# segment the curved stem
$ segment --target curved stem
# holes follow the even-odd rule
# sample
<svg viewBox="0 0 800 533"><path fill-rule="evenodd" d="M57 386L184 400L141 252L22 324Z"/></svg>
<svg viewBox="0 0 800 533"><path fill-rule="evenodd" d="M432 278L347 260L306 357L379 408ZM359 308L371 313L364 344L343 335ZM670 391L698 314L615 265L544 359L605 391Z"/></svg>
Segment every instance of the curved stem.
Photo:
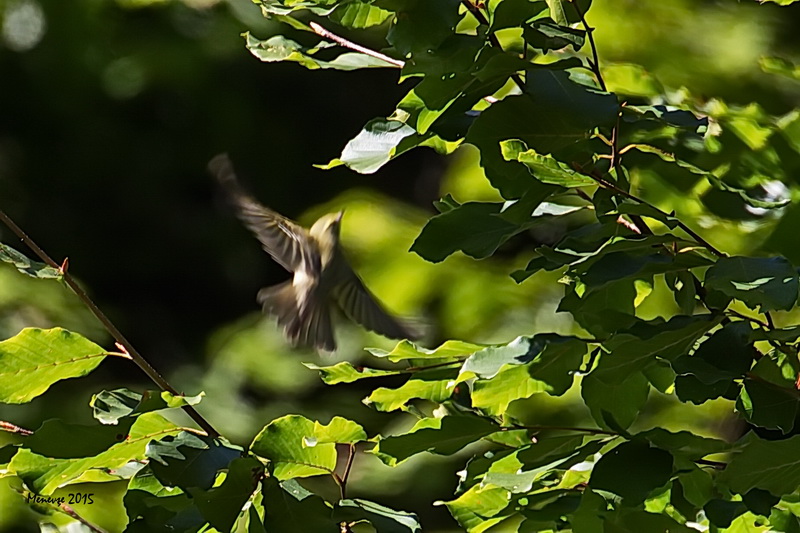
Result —
<svg viewBox="0 0 800 533"><path fill-rule="evenodd" d="M63 280L91 312L144 373L163 390L175 395L181 395L160 374L134 347L99 308L68 272L66 268L67 262L62 265L58 264L23 231L10 217L0 210L0 218L20 239L30 249L46 264L61 271ZM183 409L211 438L218 438L221 434L191 406L185 405Z"/></svg>

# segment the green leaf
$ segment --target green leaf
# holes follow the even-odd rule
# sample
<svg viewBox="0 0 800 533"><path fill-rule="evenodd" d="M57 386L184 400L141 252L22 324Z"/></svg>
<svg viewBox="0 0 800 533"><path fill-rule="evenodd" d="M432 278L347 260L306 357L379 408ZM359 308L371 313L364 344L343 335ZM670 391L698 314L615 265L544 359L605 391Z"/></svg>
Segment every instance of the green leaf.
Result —
<svg viewBox="0 0 800 533"><path fill-rule="evenodd" d="M349 523L366 521L372 524L376 531L383 533L412 533L422 531L418 518L415 514L391 509L370 501L359 499L343 499L336 503L333 513L334 519L338 522L345 522Z"/></svg>
<svg viewBox="0 0 800 533"><path fill-rule="evenodd" d="M646 377L640 372L630 373L620 369L616 372L599 372L593 371L582 380L581 394L595 421L602 427L611 428L611 422L623 428L629 427L639 414L647 399L650 386Z"/></svg>
<svg viewBox="0 0 800 533"><path fill-rule="evenodd" d="M624 63L615 63L603 65L602 74L609 91L618 94L651 98L663 93L664 89L660 82L656 79L640 65ZM645 107L627 105L622 109L623 119L630 114L638 112ZM656 114L659 106L645 106Z"/></svg>
<svg viewBox="0 0 800 533"><path fill-rule="evenodd" d="M717 324L720 319L708 316L675 316L665 323L662 318L646 322L639 321L627 330L614 335L602 345L609 353L602 355L596 367L589 376L602 382L609 384L622 379L633 373L643 371L657 362L656 358L672 361L688 353L698 339Z"/></svg>
<svg viewBox="0 0 800 533"><path fill-rule="evenodd" d="M456 385L455 378L455 369L447 369L443 372L438 371L419 372L397 389L383 388L377 388L362 402L380 411L391 411L405 407L408 402L413 399L423 399L435 402L442 402L451 396ZM444 375L446 379L440 379Z"/></svg>
<svg viewBox="0 0 800 533"><path fill-rule="evenodd" d="M596 186L597 182L589 177L575 171L548 155L541 155L534 150L528 149L525 143L520 140L509 140L500 142L502 156L507 161L516 161L524 164L535 178L544 183L561 186L566 188L590 186Z"/></svg>
<svg viewBox="0 0 800 533"><path fill-rule="evenodd" d="M605 517L605 523L607 528L614 527L613 531L621 533L659 532L680 533L695 533L697 530L682 524L666 514L659 514L637 509L630 509L622 508L617 511Z"/></svg>
<svg viewBox="0 0 800 533"><path fill-rule="evenodd" d="M747 511L745 504L738 501L728 501L716 498L711 500L704 505L703 509L710 522L717 527L727 528L731 526L733 520Z"/></svg>
<svg viewBox="0 0 800 533"><path fill-rule="evenodd" d="M496 203L468 202L430 219L410 249L430 262L440 262L453 253L459 250L476 259L486 258L493 254L501 244L520 230L520 226L506 220L500 214L503 205Z"/></svg>
<svg viewBox="0 0 800 533"><path fill-rule="evenodd" d="M336 442L349 443L367 439L366 435L358 424L339 417L334 417L328 426L323 425L298 415L287 415L271 422L255 437L250 447L250 451L271 461L274 467L273 475L279 480L333 473L336 463Z"/></svg>
<svg viewBox="0 0 800 533"><path fill-rule="evenodd" d="M797 489L800 472L800 463L796 460L800 455L800 436L794 436L784 440L774 441L761 440L755 433L750 432L737 443L742 451L734 456L726 468L719 476L718 480L728 486L733 491L740 494L745 494L752 489L756 488L768 491L774 495L779 496L791 493Z"/></svg>
<svg viewBox="0 0 800 533"><path fill-rule="evenodd" d="M401 2L397 5L392 6L397 13L396 18L386 37L387 41L404 56L410 52L416 52L436 48L455 32L456 25L460 19L459 10L460 0L440 0L436 2ZM374 4L380 7L385 7L394 3L377 0Z"/></svg>
<svg viewBox="0 0 800 533"><path fill-rule="evenodd" d="M558 24L551 19L544 18L535 20L523 27L523 35L526 40L528 45L536 49L546 52L552 50L560 50L571 45L574 51L578 51L583 45L587 34L584 30Z"/></svg>
<svg viewBox="0 0 800 533"><path fill-rule="evenodd" d="M639 439L645 439L657 447L670 452L672 455L694 461L701 459L707 455L721 453L730 450L731 445L721 440L698 436L687 431L671 432L661 428L655 428L633 435Z"/></svg>
<svg viewBox="0 0 800 533"><path fill-rule="evenodd" d="M786 259L782 257L759 258L749 257L730 257L720 259L707 271L704 285L708 288L717 290L728 296L738 299L751 308L760 312L766 312L774 310L790 310L798 300L798 273Z"/></svg>
<svg viewBox="0 0 800 533"><path fill-rule="evenodd" d="M380 68L393 67L394 65L386 61L366 54L351 52L342 53L331 61L324 61L313 57L320 49L327 48L334 45L322 43L313 48L303 47L298 43L283 36L276 35L265 41L258 40L249 33L245 31L246 47L255 57L264 62L277 62L286 61L295 62L306 68L313 70L318 69L332 69L348 71L364 68Z"/></svg>
<svg viewBox="0 0 800 533"><path fill-rule="evenodd" d="M223 482L210 490L189 489L195 504L209 524L219 531L230 531L245 504L250 498L264 475L264 465L254 457L240 457L232 460L229 464Z"/></svg>
<svg viewBox="0 0 800 533"><path fill-rule="evenodd" d="M579 23L581 19L578 13L578 10L585 15L589 10L593 0L545 0L550 10L550 17L559 24L566 26Z"/></svg>
<svg viewBox="0 0 800 533"><path fill-rule="evenodd" d="M376 118L367 123L359 134L349 141L338 158L318 168L328 169L343 164L349 168L363 174L370 174L375 172L394 157L400 143L406 138L416 133L414 129L402 122L389 119Z"/></svg>
<svg viewBox="0 0 800 533"><path fill-rule="evenodd" d="M279 483L275 477L271 476L262 481L263 503L265 509L264 526L267 532L292 531L306 531L312 533L336 533L340 529L332 517L332 510L328 503L319 496L312 493L303 488L296 480L290 480Z"/></svg>
<svg viewBox="0 0 800 533"><path fill-rule="evenodd" d="M664 485L671 478L673 466L673 459L670 453L659 448L651 447L648 443L636 440L623 443L603 455L593 469L589 484L592 489L608 491L622 498L623 504L629 506L633 506L641 504L653 490ZM625 472L625 476L620 476L619 472Z"/></svg>
<svg viewBox="0 0 800 533"><path fill-rule="evenodd" d="M792 62L784 58L773 56L765 56L759 59L759 65L764 72L768 73L781 75L793 80L800 80L800 67ZM783 6L798 0L781 0L777 1Z"/></svg>
<svg viewBox="0 0 800 533"><path fill-rule="evenodd" d="M491 20L490 31L495 32L501 29L516 27L520 26L520 22L527 22L548 8L543 2L532 2L529 0L504 0L500 2L487 4L487 8L491 14Z"/></svg>
<svg viewBox="0 0 800 533"><path fill-rule="evenodd" d="M95 424L89 425L67 423L58 419L51 419L45 421L33 434L24 440L24 447L37 454L54 458L75 458L88 457L99 454L113 445L124 441L133 420L121 426L112 427Z"/></svg>
<svg viewBox="0 0 800 533"><path fill-rule="evenodd" d="M648 322L640 321L625 331L615 334L602 347L609 352L602 354L596 367L583 379L582 390L583 398L597 423L606 427L607 413L623 428L627 428L633 422L647 398L650 387L648 380L641 372L656 364L657 358L671 361L688 352L699 338L718 323L720 319L707 316L690 317L676 316L665 322L660 318Z"/></svg>
<svg viewBox="0 0 800 533"><path fill-rule="evenodd" d="M395 466L412 456L425 451L442 455L451 455L465 446L482 438L498 430L498 426L488 419L470 416L447 416L443 418L426 418L419 420L409 432L399 435L377 438L377 444L370 453L377 455L386 465Z"/></svg>
<svg viewBox="0 0 800 533"><path fill-rule="evenodd" d="M499 487L489 487L485 488L476 484L454 500L443 502L437 502L446 506L455 520L468 532L477 532L486 531L503 519L495 516L509 506L508 491Z"/></svg>
<svg viewBox="0 0 800 533"><path fill-rule="evenodd" d="M145 447L153 438L177 434L182 430L156 413L145 413L136 419L127 438L95 456L84 458L60 459L41 456L25 449L20 449L9 464L9 471L15 473L35 492L46 495L52 493L56 488L76 479L89 469L98 469L115 470L134 460L145 461Z"/></svg>
<svg viewBox="0 0 800 533"><path fill-rule="evenodd" d="M604 253L594 261L581 264L572 269L587 287L587 293L600 289L615 281L631 278L638 279L646 279L656 275L671 272L682 272L689 269L709 265L711 261L691 251L673 254L663 248L658 251L649 253L642 250L631 252L621 251Z"/></svg>
<svg viewBox="0 0 800 533"><path fill-rule="evenodd" d="M394 13L358 0L348 2L340 3L336 6L329 16L330 19L345 27L356 29L361 29L370 27L381 24L391 17Z"/></svg>
<svg viewBox="0 0 800 533"><path fill-rule="evenodd" d="M150 460L150 466L154 474L162 485L170 487L176 486L187 492L190 488L211 489L218 471L227 467L233 460L242 456L242 449L228 446L216 439L200 436L184 431L176 435L170 435L158 440L154 440L147 444L145 454Z"/></svg>
<svg viewBox="0 0 800 533"><path fill-rule="evenodd" d="M336 3L336 0L305 0L255 0L261 7L262 11L265 16L274 15L287 15L297 10L308 10L317 15L324 16L329 15Z"/></svg>
<svg viewBox="0 0 800 533"><path fill-rule="evenodd" d="M25 328L15 336L0 342L0 401L7 403L25 403L42 394L55 382L65 379L84 376L96 368L106 356L106 350L78 334L59 328L45 330L37 328Z"/></svg>
<svg viewBox="0 0 800 533"><path fill-rule="evenodd" d="M613 124L616 118L618 105L614 96L593 91L572 81L564 71L534 70L527 73L526 93L522 95L507 97L491 106L478 117L469 129L466 140L481 150L481 165L491 183L507 199L520 197L528 187L530 179L529 171L525 167L514 162L505 161L500 150L500 142L510 139L519 139L538 154L545 155L588 138L590 131L597 127Z"/></svg>
<svg viewBox="0 0 800 533"><path fill-rule="evenodd" d="M677 375L676 381L676 392L680 400L701 403L728 393L737 387L733 380L740 379L751 366L754 352L749 340L751 328L747 322L731 322L712 334L710 338L701 344L692 355L685 354L672 361L672 366Z"/></svg>
<svg viewBox="0 0 800 533"><path fill-rule="evenodd" d="M397 362L410 359L451 359L455 361L459 358L465 357L486 347L485 345L481 345L455 340L448 340L438 347L432 350L417 346L409 341L403 340L398 343L391 351L387 351L376 348L366 348L366 351L377 357L386 358L392 362Z"/></svg>
<svg viewBox="0 0 800 533"><path fill-rule="evenodd" d="M546 392L553 395L562 395L573 384L574 373L579 367L586 352L586 344L578 339L551 334L540 334L530 339L521 337L506 345L488 348L471 356L462 368L459 379L476 375L481 378L473 382L472 401L473 407L481 409L488 414L496 416L504 413L512 401L529 397L537 392Z"/></svg>
<svg viewBox="0 0 800 533"><path fill-rule="evenodd" d="M683 490L683 495L690 503L696 507L702 508L707 502L713 498L715 490L714 483L709 472L701 469L693 464L687 472L683 467L677 476Z"/></svg>
<svg viewBox="0 0 800 533"><path fill-rule="evenodd" d="M34 261L18 251L5 244L0 243L0 261L12 264L22 273L35 278L50 279L60 279L62 275L60 270L39 262Z"/></svg>
<svg viewBox="0 0 800 533"><path fill-rule="evenodd" d="M779 429L786 435L793 429L798 411L798 403L800 402L794 380L785 378L778 366L769 356L763 356L757 362L745 380L736 404L737 411L741 412L747 421L757 426L773 429Z"/></svg>
<svg viewBox="0 0 800 533"><path fill-rule="evenodd" d="M319 422L314 421L314 435L318 444L330 443L351 444L367 440L367 435L362 426L355 422L335 415L327 425L320 424ZM310 438L306 438L306 445L312 445Z"/></svg>
<svg viewBox="0 0 800 533"><path fill-rule="evenodd" d="M510 364L523 364L531 361L534 356L542 350L542 345L534 342L528 337L518 337L508 344L485 347L469 356L465 361L459 373L459 379L469 378L475 376L485 379L490 379L497 375L501 368Z"/></svg>
<svg viewBox="0 0 800 533"><path fill-rule="evenodd" d="M548 391L548 384L534 379L529 374L527 366L510 366L505 368L492 379L486 380L480 379L473 382L472 399L472 407L481 410L490 416L499 416L506 412L510 403L516 400L527 398L536 393Z"/></svg>
<svg viewBox="0 0 800 533"><path fill-rule="evenodd" d="M131 416L137 416L143 413L168 408L178 408L188 405L196 405L201 401L205 394L201 392L200 394L192 397L180 395L174 395L166 391L146 391L142 394L123 388L110 391L105 390L93 396L90 402L93 412L93 417L105 424L115 425L123 418Z"/></svg>
<svg viewBox="0 0 800 533"><path fill-rule="evenodd" d="M178 530L190 531L199 529L207 522L193 502L184 492L177 488L169 489L160 484L148 467L144 467L130 481L124 497L125 508L129 521L126 532L137 533L166 532Z"/></svg>
<svg viewBox="0 0 800 533"><path fill-rule="evenodd" d="M361 379L376 377L382 377L402 374L404 370L384 370L361 367L357 368L348 362L344 361L331 366L321 367L311 363L303 363L303 365L310 369L319 371L322 381L328 385L332 385L342 383L351 383Z"/></svg>

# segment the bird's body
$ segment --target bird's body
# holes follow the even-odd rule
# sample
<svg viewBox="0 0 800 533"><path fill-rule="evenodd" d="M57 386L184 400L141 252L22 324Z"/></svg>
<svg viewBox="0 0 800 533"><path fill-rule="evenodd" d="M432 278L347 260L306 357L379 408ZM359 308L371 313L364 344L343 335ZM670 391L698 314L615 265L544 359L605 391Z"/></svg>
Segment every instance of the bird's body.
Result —
<svg viewBox="0 0 800 533"><path fill-rule="evenodd" d="M259 204L239 186L230 161L225 153L215 157L209 164L209 169L224 187L241 220L256 236L267 253L293 275L292 280L259 291L258 300L266 313L276 316L290 342L296 346L313 347L320 351L333 352L336 348L331 319L331 308L334 303L350 318L368 329L391 338L415 338L414 333L383 309L349 265L339 243L339 230L343 212L325 215L318 220L307 230L289 219Z"/></svg>

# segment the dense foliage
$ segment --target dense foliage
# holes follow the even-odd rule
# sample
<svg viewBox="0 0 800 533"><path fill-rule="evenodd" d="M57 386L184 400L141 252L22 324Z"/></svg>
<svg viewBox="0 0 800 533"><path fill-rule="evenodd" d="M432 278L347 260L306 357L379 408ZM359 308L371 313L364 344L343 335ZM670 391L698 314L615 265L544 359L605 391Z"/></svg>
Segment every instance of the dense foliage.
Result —
<svg viewBox="0 0 800 533"><path fill-rule="evenodd" d="M368 434L358 422L337 416L326 422L291 414L268 422L245 449L232 444L194 410L202 398L181 396L150 367L98 310L94 310L119 343L113 352L69 330L28 328L0 343L0 400L11 405L32 401L57 381L87 375L109 356L129 359L147 372L162 391L103 390L92 398L94 426L50 420L32 433L7 421L2 428L24 438L1 449L6 471L32 506L61 511L93 528L76 510L90 503L96 485L123 478L127 531L369 531L421 531L414 509L394 510L374 501L348 497L349 474L358 455L373 454L390 469L419 454L470 453L454 493L440 497L463 531L497 531L797 531L800 526L797 418L800 399L800 326L794 325L800 285L792 228L781 225L800 196L800 110L773 116L758 104L735 105L665 88L640 65L600 63L592 30L586 20L591 0L499 0L482 3L453 0L259 1L265 15L323 39L307 46L281 35L264 40L245 34L246 47L263 62L294 61L310 69L396 68L414 84L389 117L370 120L327 168L343 165L370 174L408 150L426 146L446 155L467 144L477 148L485 177L502 198L494 203L444 196L410 250L436 264L458 251L477 259L490 258L519 237L547 235L530 248L528 265L509 273L518 283L553 272L564 290L557 309L572 316L574 334L536 331L501 344L481 345L450 339L432 350L403 341L391 350L370 349L374 365L310 365L329 386L368 380L376 384L364 402L377 411L410 413L419 419L410 429L396 434ZM731 254L682 218L681 208L770 230L772 254ZM706 431L687 420L668 428L638 423L653 397L685 404L687 413L723 398L723 431ZM538 395L560 399L577 396L596 426L532 423L519 401ZM0 258L30 277L61 280L93 306L68 272L27 239L42 264L3 244ZM306 11L346 29L384 26L389 48L380 52L357 45L304 18ZM762 68L781 80L797 80L797 68L785 60L763 57ZM185 409L203 430L176 425L158 411ZM302 483L317 476L331 478L339 490L337 498ZM658 195L663 182L682 192L685 202L673 207Z"/></svg>

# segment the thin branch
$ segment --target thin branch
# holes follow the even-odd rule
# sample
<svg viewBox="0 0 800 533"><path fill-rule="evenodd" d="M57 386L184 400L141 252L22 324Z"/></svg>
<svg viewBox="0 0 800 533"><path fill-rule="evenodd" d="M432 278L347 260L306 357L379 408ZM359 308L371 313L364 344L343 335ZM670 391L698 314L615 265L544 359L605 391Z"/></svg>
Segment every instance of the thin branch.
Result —
<svg viewBox="0 0 800 533"><path fill-rule="evenodd" d="M582 172L582 174L596 181L599 185L639 204L647 206L664 216L669 218L670 214L664 211L643 199L636 196L622 189L615 184L609 181L586 172ZM725 253L719 250L711 244L680 220L676 219L677 225L693 238L698 243L720 258L728 256Z"/></svg>
<svg viewBox="0 0 800 533"><path fill-rule="evenodd" d="M6 421L0 421L0 430L12 433L21 434L19 435L28 436L33 435L33 431L26 429Z"/></svg>
<svg viewBox="0 0 800 533"><path fill-rule="evenodd" d="M308 24L316 34L329 39L344 47L378 59L390 64L397 68L404 68L404 61L395 59L378 52L359 45L329 31L317 23L312 21Z"/></svg>
<svg viewBox="0 0 800 533"><path fill-rule="evenodd" d="M485 15L480 10L477 6L471 3L470 0L461 0L462 5L474 16L481 25L489 26L489 22ZM524 92L525 83L519 75L515 73L510 77L522 92ZM489 33L488 36L490 43L493 47L503 50L502 46L494 33Z"/></svg>
<svg viewBox="0 0 800 533"><path fill-rule="evenodd" d="M593 35L594 28L591 28L588 24L582 11L578 5L578 3L573 1L571 3L575 9L583 25L588 37L593 59L589 61L591 69L594 72L601 89L606 92L607 90L606 86L599 68L599 61L596 44Z"/></svg>
<svg viewBox="0 0 800 533"><path fill-rule="evenodd" d="M348 479L350 474L356 451L356 447L355 443L349 443L349 449L348 456L344 472L342 476L341 495L342 499L344 499L346 494L346 487Z"/></svg>
<svg viewBox="0 0 800 533"><path fill-rule="evenodd" d="M533 431L558 430L559 431L570 431L582 433L616 436L622 436L617 432L609 431L593 428L561 426L538 425L514 425L514 429L525 429Z"/></svg>
<svg viewBox="0 0 800 533"><path fill-rule="evenodd" d="M147 376L163 390L175 395L180 395L134 347L90 298L69 273L66 268L66 261L62 265L58 264L23 231L10 217L0 210L0 218L17 236L27 246L46 264L61 271L63 280L83 303L95 316L116 341ZM191 406L185 405L183 409L211 438L218 438L221 434Z"/></svg>

